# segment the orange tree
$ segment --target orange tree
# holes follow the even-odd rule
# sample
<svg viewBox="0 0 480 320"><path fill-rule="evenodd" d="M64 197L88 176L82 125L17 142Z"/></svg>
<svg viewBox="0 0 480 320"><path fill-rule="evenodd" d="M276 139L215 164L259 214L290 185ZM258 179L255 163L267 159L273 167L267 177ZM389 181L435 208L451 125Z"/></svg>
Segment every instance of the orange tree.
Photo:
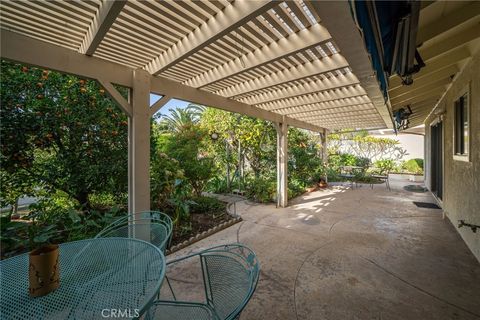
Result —
<svg viewBox="0 0 480 320"><path fill-rule="evenodd" d="M0 113L1 129L1 150L0 161L2 173L2 182L9 182L7 191L2 184L0 198L10 199L32 192L32 186L51 192L58 190L65 192L69 197L77 201L80 209L87 211L91 208L89 195L106 192L116 195L126 192L127 186L127 118L116 106L96 81L81 79L74 76L22 65L5 61L1 61L1 109Z"/></svg>

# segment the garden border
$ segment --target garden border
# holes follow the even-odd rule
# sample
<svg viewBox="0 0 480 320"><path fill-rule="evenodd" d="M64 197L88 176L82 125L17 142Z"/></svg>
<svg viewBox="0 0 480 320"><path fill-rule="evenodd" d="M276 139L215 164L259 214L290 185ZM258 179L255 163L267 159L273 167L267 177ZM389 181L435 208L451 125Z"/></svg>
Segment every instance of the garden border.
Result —
<svg viewBox="0 0 480 320"><path fill-rule="evenodd" d="M227 228L243 220L237 213L236 215L235 208L232 213L231 207L233 206L235 207L236 202L243 201L245 200L243 199L231 202L227 202L226 209L226 213L231 217L229 220L222 223L211 228L206 231L199 233L180 243L166 250L166 254L167 256L180 250L207 237Z"/></svg>

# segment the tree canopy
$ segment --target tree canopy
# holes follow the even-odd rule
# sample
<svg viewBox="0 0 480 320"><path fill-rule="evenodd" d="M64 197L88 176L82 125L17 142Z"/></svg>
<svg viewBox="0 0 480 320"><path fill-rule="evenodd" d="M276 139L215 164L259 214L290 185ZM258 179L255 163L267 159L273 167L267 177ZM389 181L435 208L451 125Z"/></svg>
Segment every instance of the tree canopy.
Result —
<svg viewBox="0 0 480 320"><path fill-rule="evenodd" d="M3 180L9 180L9 188L2 187L2 199L11 199L5 195L13 190L25 193L25 183L50 190L61 190L77 201L79 206L88 209L90 206L89 195L94 192L109 192L117 194L127 191L127 118L116 106L96 81L81 79L73 76L9 62L1 61L1 106L0 118L2 125L0 131L2 138L0 160Z"/></svg>

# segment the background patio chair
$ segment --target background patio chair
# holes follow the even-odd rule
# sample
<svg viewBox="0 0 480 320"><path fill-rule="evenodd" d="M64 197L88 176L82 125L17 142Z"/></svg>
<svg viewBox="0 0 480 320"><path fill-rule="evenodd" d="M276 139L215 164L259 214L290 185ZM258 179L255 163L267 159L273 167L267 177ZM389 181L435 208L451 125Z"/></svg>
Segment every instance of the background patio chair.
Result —
<svg viewBox="0 0 480 320"><path fill-rule="evenodd" d="M200 259L206 301L198 302L178 301L168 278L166 278L174 300L159 300L155 302L147 314L147 319L164 319L168 320L181 319L191 319L200 320L204 319L225 320L237 319L253 294L257 284L259 275L259 264L255 253L246 246L239 244L229 244L215 247L167 262L167 269L180 262L190 259Z"/></svg>
<svg viewBox="0 0 480 320"><path fill-rule="evenodd" d="M364 176L370 179L370 186L372 190L375 183L374 179L381 180L379 181L385 182L387 190L391 191L389 181L389 170L383 170L372 166L367 169Z"/></svg>
<svg viewBox="0 0 480 320"><path fill-rule="evenodd" d="M95 238L112 237L133 237L148 241L159 248L164 252L169 247L171 240L173 228L173 224L171 218L167 215L158 211L147 211L137 214L130 214L120 218L109 225L97 234Z"/></svg>
<svg viewBox="0 0 480 320"><path fill-rule="evenodd" d="M371 177L374 178L378 179L382 181L385 181L387 190L391 191L390 185L389 182L389 172L387 171L386 173L376 174L372 174ZM372 182L371 187L373 190L373 184Z"/></svg>
<svg viewBox="0 0 480 320"><path fill-rule="evenodd" d="M352 188L356 187L360 177L363 175L364 169L364 168L357 166L343 166L339 167L339 172L338 176L350 182Z"/></svg>

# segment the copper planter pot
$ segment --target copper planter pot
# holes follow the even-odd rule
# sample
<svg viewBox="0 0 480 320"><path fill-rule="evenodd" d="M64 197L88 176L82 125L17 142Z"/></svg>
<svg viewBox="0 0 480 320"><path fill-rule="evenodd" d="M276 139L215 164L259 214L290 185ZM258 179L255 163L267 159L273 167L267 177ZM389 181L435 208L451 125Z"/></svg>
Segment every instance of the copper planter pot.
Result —
<svg viewBox="0 0 480 320"><path fill-rule="evenodd" d="M59 287L60 280L59 277L59 252L58 245L47 245L31 251L29 255L29 292L31 297L38 297L43 296L53 291Z"/></svg>

